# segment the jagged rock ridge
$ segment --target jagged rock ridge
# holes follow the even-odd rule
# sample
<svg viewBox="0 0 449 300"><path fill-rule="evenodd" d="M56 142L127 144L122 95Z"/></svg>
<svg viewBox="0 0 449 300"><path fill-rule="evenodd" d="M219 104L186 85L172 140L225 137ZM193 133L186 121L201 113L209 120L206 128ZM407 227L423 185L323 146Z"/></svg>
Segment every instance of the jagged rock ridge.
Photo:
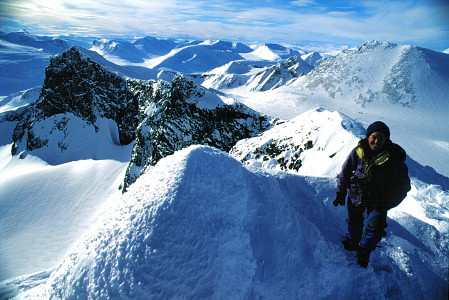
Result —
<svg viewBox="0 0 449 300"><path fill-rule="evenodd" d="M257 135L271 126L270 119L238 103L232 104L219 103L214 107L202 107L196 103L200 99L211 98L217 101L218 97L207 90L198 86L192 81L180 75L176 75L171 84L162 82L151 82L145 85L135 82L132 89L139 97L141 121L136 131L136 141L134 146L131 160L126 173L124 185L125 189L136 180L146 167L153 166L162 158L172 154L176 151L194 144L208 145L228 152L239 140Z"/></svg>

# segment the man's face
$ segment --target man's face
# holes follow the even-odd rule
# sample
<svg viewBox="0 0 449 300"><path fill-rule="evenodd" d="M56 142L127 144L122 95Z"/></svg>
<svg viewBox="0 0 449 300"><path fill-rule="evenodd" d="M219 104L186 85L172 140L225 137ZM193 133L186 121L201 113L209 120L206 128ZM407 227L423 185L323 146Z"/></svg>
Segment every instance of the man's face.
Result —
<svg viewBox="0 0 449 300"><path fill-rule="evenodd" d="M379 152L383 147L386 141L386 138L384 133L378 132L373 132L368 139L369 146L372 151L375 152Z"/></svg>

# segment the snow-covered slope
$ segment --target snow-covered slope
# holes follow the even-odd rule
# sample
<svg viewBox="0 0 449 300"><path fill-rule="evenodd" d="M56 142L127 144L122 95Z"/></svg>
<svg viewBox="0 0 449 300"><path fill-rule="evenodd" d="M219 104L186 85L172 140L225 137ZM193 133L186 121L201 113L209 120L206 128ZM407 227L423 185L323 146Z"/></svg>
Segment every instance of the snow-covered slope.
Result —
<svg viewBox="0 0 449 300"><path fill-rule="evenodd" d="M278 124L257 137L241 140L229 153L245 165L256 166L266 169L270 169L303 175L334 177L339 173L342 163L352 149L356 146L359 139L364 136L365 130L358 122L337 112L332 112L321 109L317 109L302 114L295 118Z"/></svg>
<svg viewBox="0 0 449 300"><path fill-rule="evenodd" d="M123 64L136 63L142 63L147 57L146 53L135 47L132 43L123 41L112 41L104 39L101 39L94 41L91 50L96 52L108 59L117 63Z"/></svg>
<svg viewBox="0 0 449 300"><path fill-rule="evenodd" d="M2 112L17 110L18 108L26 106L37 100L41 92L41 87L32 88L27 90L15 93L0 100L0 113L4 113Z"/></svg>
<svg viewBox="0 0 449 300"><path fill-rule="evenodd" d="M11 157L10 150L10 145L0 147L0 266L0 281L24 275L51 269L61 261L69 248L94 222L101 206L109 204L115 199L119 199L121 192L118 188L122 182L127 164L126 160L130 155L131 147L120 147L89 133L96 143L102 143L100 156L87 158L87 153L72 153L72 162L52 166L35 156L20 157L16 156ZM60 160L56 152L49 152L53 160ZM81 138L86 136L80 131L71 133ZM0 299L5 299L3 289L0 285ZM73 132L79 128L72 128Z"/></svg>
<svg viewBox="0 0 449 300"><path fill-rule="evenodd" d="M63 51L70 46L62 40L41 36L32 35L25 31L5 34L0 34L0 96L8 96L14 93L36 87L42 85L45 76L44 71L50 60L50 56Z"/></svg>
<svg viewBox="0 0 449 300"><path fill-rule="evenodd" d="M284 299L311 298L400 298L415 299L444 297L447 292L447 255L444 251L449 239L434 228L406 213L398 211L394 219L389 220L388 237L380 249L373 254L371 265L363 272L355 262L355 258L341 247L339 240L345 228L344 210L333 207L330 200L333 194L334 180L248 170L225 153L212 148L192 146L163 159L149 172L141 177L124 196L118 207L112 208L70 252L62 263L51 275L46 284L28 291L29 297L78 298L210 298L214 299L235 298L280 298Z"/></svg>

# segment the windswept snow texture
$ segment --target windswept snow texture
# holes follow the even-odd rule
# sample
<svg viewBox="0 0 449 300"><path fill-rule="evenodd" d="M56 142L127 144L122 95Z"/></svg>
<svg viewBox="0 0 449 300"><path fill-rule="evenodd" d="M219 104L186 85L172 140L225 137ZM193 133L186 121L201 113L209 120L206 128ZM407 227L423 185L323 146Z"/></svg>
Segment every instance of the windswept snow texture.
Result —
<svg viewBox="0 0 449 300"><path fill-rule="evenodd" d="M124 196L119 207L112 209L69 254L64 261L52 274L46 286L29 291L28 296L58 299L86 298L183 299L282 299L315 298L354 299L373 298L442 299L447 291L447 265L440 265L447 249L447 237L431 226L405 213L398 213L398 220L389 220L388 237L380 249L373 252L371 264L366 271L357 265L354 255L343 250L338 237L345 229L344 210L333 207L329 198L333 193L335 180L276 173L268 174L255 170L248 170L226 153L204 146L191 146L161 160L155 167L138 179Z"/></svg>

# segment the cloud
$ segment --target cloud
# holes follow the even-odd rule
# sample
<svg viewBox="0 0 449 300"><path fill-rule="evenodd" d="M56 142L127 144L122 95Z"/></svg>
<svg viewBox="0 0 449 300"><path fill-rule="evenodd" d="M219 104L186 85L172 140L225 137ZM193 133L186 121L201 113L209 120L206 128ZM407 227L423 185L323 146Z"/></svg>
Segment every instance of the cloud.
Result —
<svg viewBox="0 0 449 300"><path fill-rule="evenodd" d="M296 6L305 6L314 5L317 3L313 0L294 0L296 1L291 1L290 4Z"/></svg>
<svg viewBox="0 0 449 300"><path fill-rule="evenodd" d="M71 1L67 0L4 0L1 5L0 20L3 29L7 24L20 23L24 28L37 33L62 33L69 31L74 34L78 33L104 36L117 34L134 35L150 34L164 36L226 39L233 40L287 43L291 44L305 40L340 43L345 42L350 46L359 45L366 40L373 39L401 43L410 43L424 46L428 45L449 48L448 5L439 0L355 1L345 1L343 7L339 1L318 2L313 0L269 1L194 0L190 1L164 0L130 0L126 1L86 0Z"/></svg>

